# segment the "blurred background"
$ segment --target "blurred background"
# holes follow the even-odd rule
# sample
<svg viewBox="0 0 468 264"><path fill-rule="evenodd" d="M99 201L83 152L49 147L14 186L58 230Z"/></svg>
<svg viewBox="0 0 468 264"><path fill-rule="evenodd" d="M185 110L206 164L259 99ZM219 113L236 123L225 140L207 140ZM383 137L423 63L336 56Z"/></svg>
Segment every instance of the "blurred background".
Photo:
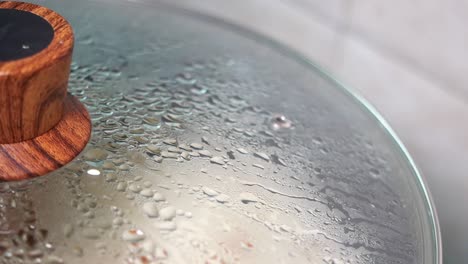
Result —
<svg viewBox="0 0 468 264"><path fill-rule="evenodd" d="M219 17L268 36L298 51L327 70L340 82L358 91L376 107L392 126L407 147L423 173L428 183L436 204L443 237L444 263L466 263L468 256L468 165L467 157L468 149L468 90L465 86L468 82L468 27L468 2L457 0L403 0L383 1L361 0L271 0L227 1L207 0L201 1L177 0L176 2L205 13Z"/></svg>

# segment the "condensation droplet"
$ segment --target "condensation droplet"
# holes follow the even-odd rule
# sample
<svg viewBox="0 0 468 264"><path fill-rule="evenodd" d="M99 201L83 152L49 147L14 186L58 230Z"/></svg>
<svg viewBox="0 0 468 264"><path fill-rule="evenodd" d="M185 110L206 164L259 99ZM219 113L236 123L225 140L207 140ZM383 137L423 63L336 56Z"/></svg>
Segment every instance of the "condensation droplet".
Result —
<svg viewBox="0 0 468 264"><path fill-rule="evenodd" d="M262 159L266 161L270 161L270 159L268 155L262 152L258 152L254 153L254 155L255 156Z"/></svg>
<svg viewBox="0 0 468 264"><path fill-rule="evenodd" d="M272 119L272 128L275 130L283 129L287 129L292 127L292 122L283 115L274 115Z"/></svg>
<svg viewBox="0 0 468 264"><path fill-rule="evenodd" d="M242 154L248 154L248 151L243 148L237 148L237 151Z"/></svg>
<svg viewBox="0 0 468 264"><path fill-rule="evenodd" d="M153 191L150 189L143 189L142 191L141 189L140 195L144 196L145 197L152 197L153 195Z"/></svg>
<svg viewBox="0 0 468 264"><path fill-rule="evenodd" d="M223 158L218 156L214 156L216 157L211 158L210 161L212 163L220 165L224 165L225 163Z"/></svg>
<svg viewBox="0 0 468 264"><path fill-rule="evenodd" d="M201 155L199 156L206 157L212 157L212 155L210 151L206 150L200 150L198 153Z"/></svg>
<svg viewBox="0 0 468 264"><path fill-rule="evenodd" d="M146 235L141 230L137 229L131 229L123 232L121 238L125 241L132 242L136 242L144 240L146 237Z"/></svg>
<svg viewBox="0 0 468 264"><path fill-rule="evenodd" d="M176 211L174 207L170 206L168 207L162 208L159 212L160 218L161 220L168 221L172 220L176 215Z"/></svg>
<svg viewBox="0 0 468 264"><path fill-rule="evenodd" d="M153 200L158 202L165 201L165 199L164 195L158 192L153 195Z"/></svg>
<svg viewBox="0 0 468 264"><path fill-rule="evenodd" d="M204 193L209 196L214 196L218 195L218 192L213 190L213 189L207 187L203 187L202 189L203 193Z"/></svg>
<svg viewBox="0 0 468 264"><path fill-rule="evenodd" d="M259 201L258 197L255 195L251 193L247 192L243 192L239 194L239 199L240 197L241 202L246 203L255 203Z"/></svg>
<svg viewBox="0 0 468 264"><path fill-rule="evenodd" d="M154 218L159 216L159 211L157 205L153 202L147 202L143 204L142 208L145 214L149 217Z"/></svg>

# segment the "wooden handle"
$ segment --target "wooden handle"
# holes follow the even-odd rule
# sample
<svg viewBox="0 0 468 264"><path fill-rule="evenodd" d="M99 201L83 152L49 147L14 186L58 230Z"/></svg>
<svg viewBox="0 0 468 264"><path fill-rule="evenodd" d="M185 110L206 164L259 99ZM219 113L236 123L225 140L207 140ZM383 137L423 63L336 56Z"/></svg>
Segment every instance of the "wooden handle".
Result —
<svg viewBox="0 0 468 264"><path fill-rule="evenodd" d="M90 117L85 107L75 98L67 93L67 88L73 49L73 31L68 22L58 14L46 8L32 4L17 2L0 2L0 181L22 180L43 175L59 168L71 161L84 149L91 135L91 124Z"/></svg>
<svg viewBox="0 0 468 264"><path fill-rule="evenodd" d="M0 144L20 142L38 137L56 126L62 117L64 108L63 104L66 95L73 47L73 32L69 23L58 14L46 8L28 3L14 2L0 2Z"/></svg>

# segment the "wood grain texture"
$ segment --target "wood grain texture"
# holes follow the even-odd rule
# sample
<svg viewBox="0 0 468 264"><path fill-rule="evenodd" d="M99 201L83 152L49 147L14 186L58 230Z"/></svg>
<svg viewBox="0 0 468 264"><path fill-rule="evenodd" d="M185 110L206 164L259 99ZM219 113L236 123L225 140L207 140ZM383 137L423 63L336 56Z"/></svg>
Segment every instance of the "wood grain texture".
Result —
<svg viewBox="0 0 468 264"><path fill-rule="evenodd" d="M43 134L54 127L62 117L64 109L63 103L66 96L74 40L73 31L68 22L58 14L53 11L43 7L27 3L6 1L0 3L0 9L13 9L27 11L42 17L54 28L54 37L48 47L32 56L12 61L0 62L0 144L9 143L15 143L31 139Z"/></svg>
<svg viewBox="0 0 468 264"><path fill-rule="evenodd" d="M43 175L60 168L75 158L84 148L89 140L91 132L91 124L90 117L85 107L75 98L67 94L67 90L74 40L72 28L65 19L56 13L46 8L27 3L17 2L0 2L0 9L14 9L30 12L44 18L52 27L54 31L54 36L51 42L46 48L31 56L15 60L0 62L0 181L22 180Z"/></svg>
<svg viewBox="0 0 468 264"><path fill-rule="evenodd" d="M18 143L8 144L0 144L0 181L12 181L28 179L46 174L59 168L71 161L84 149L91 135L91 122L89 114L84 106L77 99L70 95L68 95L65 100L63 117L56 126L47 132L36 138Z"/></svg>

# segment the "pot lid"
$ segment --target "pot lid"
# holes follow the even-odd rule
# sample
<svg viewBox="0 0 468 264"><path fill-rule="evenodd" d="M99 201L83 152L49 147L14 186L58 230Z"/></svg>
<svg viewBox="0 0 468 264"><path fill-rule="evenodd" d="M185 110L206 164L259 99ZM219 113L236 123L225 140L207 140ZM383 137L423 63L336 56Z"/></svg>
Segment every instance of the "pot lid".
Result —
<svg viewBox="0 0 468 264"><path fill-rule="evenodd" d="M44 176L27 181L0 183L0 263L9 263L234 263L439 263L438 227L426 187L408 154L389 127L367 103L292 51L248 31L215 19L154 2L76 1L45 0L36 2L60 13L71 23L75 32L75 48L68 89L88 108L93 124L91 139L82 154L65 166Z"/></svg>

